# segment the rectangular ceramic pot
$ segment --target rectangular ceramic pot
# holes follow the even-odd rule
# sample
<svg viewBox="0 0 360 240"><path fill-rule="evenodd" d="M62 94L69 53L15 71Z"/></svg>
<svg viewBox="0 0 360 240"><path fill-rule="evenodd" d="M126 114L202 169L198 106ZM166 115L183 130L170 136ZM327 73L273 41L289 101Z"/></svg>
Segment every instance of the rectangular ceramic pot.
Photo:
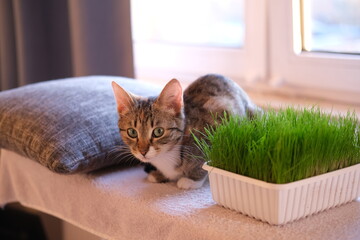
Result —
<svg viewBox="0 0 360 240"><path fill-rule="evenodd" d="M208 171L211 191L213 199L220 205L274 225L281 225L328 209L357 199L360 195L360 164L313 177L291 183L283 184L273 184L236 174L206 165L202 167Z"/></svg>

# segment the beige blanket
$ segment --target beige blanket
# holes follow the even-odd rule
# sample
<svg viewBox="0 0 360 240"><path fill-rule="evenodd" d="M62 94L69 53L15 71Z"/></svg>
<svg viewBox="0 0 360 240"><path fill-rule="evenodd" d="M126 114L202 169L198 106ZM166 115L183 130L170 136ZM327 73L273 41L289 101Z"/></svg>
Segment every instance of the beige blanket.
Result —
<svg viewBox="0 0 360 240"><path fill-rule="evenodd" d="M208 183L201 189L188 191L177 189L173 183L159 184L150 183L145 181L146 175L141 168L109 169L90 174L72 175L59 175L50 171L36 162L28 159L6 150L1 150L0 165L0 205L16 201L24 205L58 217L90 232L107 239L157 239L182 239L212 239L216 240L229 239L324 239L360 239L360 202L353 202L301 220L282 226L272 226L219 206L212 199Z"/></svg>

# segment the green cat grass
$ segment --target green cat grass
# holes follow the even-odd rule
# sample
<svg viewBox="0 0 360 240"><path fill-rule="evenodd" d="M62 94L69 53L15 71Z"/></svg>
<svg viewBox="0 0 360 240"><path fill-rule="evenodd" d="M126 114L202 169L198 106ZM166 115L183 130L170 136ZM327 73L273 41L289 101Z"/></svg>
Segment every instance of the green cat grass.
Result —
<svg viewBox="0 0 360 240"><path fill-rule="evenodd" d="M276 111L271 109L262 114L250 119L246 117L230 116L223 118L222 122L211 128L207 128L204 133L205 139L196 139L197 145L205 155L208 165L239 174L271 183L288 183L333 171L360 163L360 142L359 123L355 113L348 112L344 115L334 115L321 111L319 107L305 108L288 107Z"/></svg>

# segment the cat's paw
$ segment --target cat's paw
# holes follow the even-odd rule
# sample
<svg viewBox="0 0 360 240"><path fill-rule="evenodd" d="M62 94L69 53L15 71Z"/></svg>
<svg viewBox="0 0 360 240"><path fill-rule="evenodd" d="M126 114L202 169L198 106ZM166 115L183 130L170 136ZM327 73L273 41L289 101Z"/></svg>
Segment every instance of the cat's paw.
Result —
<svg viewBox="0 0 360 240"><path fill-rule="evenodd" d="M156 170L157 171L152 171L148 174L147 179L149 182L156 183L163 183L168 181L168 179L160 172Z"/></svg>
<svg viewBox="0 0 360 240"><path fill-rule="evenodd" d="M147 181L154 183L158 183L157 179L156 178L153 174L149 173L147 177Z"/></svg>
<svg viewBox="0 0 360 240"><path fill-rule="evenodd" d="M197 181L195 181L189 178L183 177L177 181L177 187L181 189L196 189L202 187L203 184L205 180L205 178L201 180Z"/></svg>

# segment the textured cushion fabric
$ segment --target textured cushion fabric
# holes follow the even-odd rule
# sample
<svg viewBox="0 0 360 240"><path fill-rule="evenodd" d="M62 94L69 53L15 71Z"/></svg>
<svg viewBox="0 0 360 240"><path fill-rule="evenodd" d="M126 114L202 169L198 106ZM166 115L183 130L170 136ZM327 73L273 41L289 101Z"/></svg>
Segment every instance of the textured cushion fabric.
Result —
<svg viewBox="0 0 360 240"><path fill-rule="evenodd" d="M111 81L115 81L126 89L138 95L147 96L157 95L160 91L159 87L146 83L126 78L114 77L91 76L50 81L28 85L20 88L0 92L0 147L11 150L37 161L51 170L60 173L68 173L85 172L120 163L123 159L112 156L118 145L122 144L117 125L118 118L115 101L111 86Z"/></svg>

